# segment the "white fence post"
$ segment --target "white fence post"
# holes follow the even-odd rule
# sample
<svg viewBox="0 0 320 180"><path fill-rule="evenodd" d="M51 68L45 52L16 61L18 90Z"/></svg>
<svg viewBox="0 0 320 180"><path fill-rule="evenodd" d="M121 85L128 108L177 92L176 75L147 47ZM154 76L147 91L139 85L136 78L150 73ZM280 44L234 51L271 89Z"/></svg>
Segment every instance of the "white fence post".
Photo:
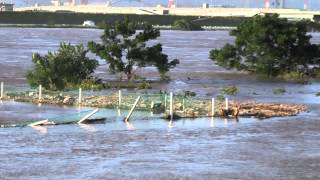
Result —
<svg viewBox="0 0 320 180"><path fill-rule="evenodd" d="M129 121L130 118L133 112L141 97L142 96L138 96L138 97L135 102L128 114L124 121L126 122Z"/></svg>
<svg viewBox="0 0 320 180"><path fill-rule="evenodd" d="M78 100L79 106L82 102L82 88L79 88L79 96Z"/></svg>
<svg viewBox="0 0 320 180"><path fill-rule="evenodd" d="M185 99L183 97L182 108L183 113L185 110Z"/></svg>
<svg viewBox="0 0 320 180"><path fill-rule="evenodd" d="M214 117L215 113L215 100L216 99L212 98L211 107L211 116Z"/></svg>
<svg viewBox="0 0 320 180"><path fill-rule="evenodd" d="M1 97L0 96L1 100L4 96L3 97L4 88L4 84L5 83L1 82L1 91L0 95Z"/></svg>
<svg viewBox="0 0 320 180"><path fill-rule="evenodd" d="M120 107L121 106L122 94L121 90L119 90L118 93L118 106Z"/></svg>
<svg viewBox="0 0 320 180"><path fill-rule="evenodd" d="M42 97L42 85L39 85L39 101L41 101Z"/></svg>
<svg viewBox="0 0 320 180"><path fill-rule="evenodd" d="M173 94L174 93L170 92L170 118L173 119Z"/></svg>
<svg viewBox="0 0 320 180"><path fill-rule="evenodd" d="M165 112L167 108L167 94L165 94L164 102Z"/></svg>
<svg viewBox="0 0 320 180"><path fill-rule="evenodd" d="M228 98L225 98L225 110L228 110L229 108L229 107L228 104L229 106L228 102Z"/></svg>

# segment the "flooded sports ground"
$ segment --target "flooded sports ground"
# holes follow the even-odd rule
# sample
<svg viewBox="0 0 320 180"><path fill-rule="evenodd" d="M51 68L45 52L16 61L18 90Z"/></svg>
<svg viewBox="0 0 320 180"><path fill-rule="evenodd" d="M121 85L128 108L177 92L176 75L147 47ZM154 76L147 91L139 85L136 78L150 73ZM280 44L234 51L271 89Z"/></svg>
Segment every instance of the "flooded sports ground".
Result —
<svg viewBox="0 0 320 180"><path fill-rule="evenodd" d="M0 123L4 128L0 128L0 179L199 179L320 179L320 123L319 118L320 112L319 81L313 80L305 84L264 79L244 72L223 69L209 59L209 51L235 41L228 31L178 31L162 30L159 38L148 43L162 43L163 51L172 59L177 58L181 62L169 72L171 81L157 81L158 75L155 67L146 67L137 72L151 82L151 89L110 88L99 91L82 90L83 103L79 103L79 89L70 92L42 92L43 101L38 103L39 87L31 89L26 82L25 75L33 65L31 59L34 52L42 54L57 50L61 41L86 45L88 41L100 41L103 30L94 29L42 28L0 28L0 81L4 83L4 93L8 98L1 99L0 108ZM267 118L251 115L228 118L219 116L212 116L212 97L218 102L218 97L225 87L237 87L237 95L225 95L220 101L224 108L227 99L231 107L233 102L253 102L261 104L277 104L278 111L286 105L296 105L303 108L288 116L274 116ZM184 117L180 119L168 120L163 112L158 113L155 108L158 104L165 107L164 112L170 112L170 92L174 95L174 111L187 111L188 108L199 113L193 117ZM97 120L95 123L85 124L75 122L96 110L96 105L90 105L90 100L94 97L107 97L103 104L113 99L116 105L112 104L106 108L99 107L99 111L93 114L90 118ZM104 60L99 59L99 66L93 74L105 81L117 81L119 77L106 71L108 67ZM39 120L48 120L56 125L27 126ZM137 97L141 98L129 121L122 121L128 116ZM320 43L320 33L311 33L313 43ZM49 103L57 100L61 96L60 102L68 102L73 98L75 103ZM119 106L119 89L123 95L122 105ZM192 97L184 98L186 94L192 93ZM31 99L22 98L21 93L25 95ZM88 56L95 57L94 53ZM218 105L215 110L219 111Z"/></svg>

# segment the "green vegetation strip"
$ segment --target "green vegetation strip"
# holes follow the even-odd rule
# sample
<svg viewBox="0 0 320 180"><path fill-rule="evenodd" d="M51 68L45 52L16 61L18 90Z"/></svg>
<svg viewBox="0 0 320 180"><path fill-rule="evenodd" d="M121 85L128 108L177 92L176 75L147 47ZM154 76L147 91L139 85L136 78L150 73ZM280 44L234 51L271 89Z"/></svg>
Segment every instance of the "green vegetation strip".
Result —
<svg viewBox="0 0 320 180"><path fill-rule="evenodd" d="M125 17L130 17L131 20L141 22L147 22L153 25L172 25L176 21L181 19L185 19L187 21L192 21L197 24L201 26L229 26L234 27L238 25L241 21L248 18L242 17L213 17L205 18L207 17L189 16L183 16L161 15L148 15L126 14L128 15L120 14L103 14L83 13L61 12L57 13L51 12L0 12L0 24L45 24L53 26L53 25L58 24L78 25L82 24L86 20L92 20L98 25L102 23L113 24L117 21L121 20Z"/></svg>

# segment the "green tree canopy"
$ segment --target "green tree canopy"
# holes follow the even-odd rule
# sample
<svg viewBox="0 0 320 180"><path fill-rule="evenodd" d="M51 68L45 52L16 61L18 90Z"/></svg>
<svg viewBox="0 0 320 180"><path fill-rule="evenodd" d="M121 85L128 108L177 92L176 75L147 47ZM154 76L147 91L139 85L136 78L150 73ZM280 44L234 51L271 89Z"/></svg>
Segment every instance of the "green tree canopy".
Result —
<svg viewBox="0 0 320 180"><path fill-rule="evenodd" d="M56 90L63 90L66 86L79 85L83 80L91 78L91 74L92 74L98 65L98 61L85 57L88 51L81 45L72 46L71 44L61 43L59 49L55 52L50 52L46 55L42 56L37 53L33 54L32 61L34 64L33 70L28 71L27 75L26 75L28 83L32 86L36 86L40 84L47 89Z"/></svg>
<svg viewBox="0 0 320 180"><path fill-rule="evenodd" d="M184 19L179 19L181 20L176 20L173 24L172 28L176 30L194 31L196 31L203 30L203 29L200 25L196 24L191 21L188 21Z"/></svg>
<svg viewBox="0 0 320 180"><path fill-rule="evenodd" d="M320 52L319 45L313 44L310 42L311 36L307 34L307 29L308 21L291 22L286 19L281 18L276 14L267 14L264 16L257 15L247 20L245 20L238 26L236 30L231 31L231 35L236 37L234 44L226 44L221 50L215 49L210 52L210 58L219 65L225 68L230 69L245 70L253 73L266 75L275 77L291 73L298 73L309 76L313 75L315 71L319 69L320 61L319 62Z"/></svg>
<svg viewBox="0 0 320 180"><path fill-rule="evenodd" d="M88 46L91 51L103 59L109 64L109 70L113 73L124 73L130 81L135 74L135 71L139 68L150 66L154 66L157 68L161 78L165 78L167 73L169 69L174 67L180 62L176 59L169 61L168 56L162 52L162 45L159 43L155 45L151 46L147 46L146 42L150 40L155 39L160 36L160 31L152 27L152 25L144 23L140 24L130 21L127 17L124 20L116 22L113 26L107 26L104 31L104 35L101 38L102 42L101 44L94 42L89 42ZM137 31L138 28L142 28L142 31Z"/></svg>

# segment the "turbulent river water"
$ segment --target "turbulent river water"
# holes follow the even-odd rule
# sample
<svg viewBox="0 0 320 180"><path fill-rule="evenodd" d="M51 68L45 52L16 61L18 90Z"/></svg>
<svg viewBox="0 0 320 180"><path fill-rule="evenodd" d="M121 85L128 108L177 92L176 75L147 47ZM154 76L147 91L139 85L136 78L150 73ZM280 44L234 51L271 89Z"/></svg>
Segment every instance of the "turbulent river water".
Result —
<svg viewBox="0 0 320 180"><path fill-rule="evenodd" d="M241 90L238 96L229 98L240 100L254 100L262 102L280 102L306 104L310 111L293 117L262 120L243 118L238 121L218 119L199 119L178 121L169 126L167 122L148 113L139 113L134 116L130 125L123 123L119 117L108 118L106 123L82 126L74 125L65 125L36 128L12 128L0 129L0 179L130 179L134 178L151 179L177 179L181 178L224 179L320 179L320 124L319 117L320 113L319 98L314 95L320 90L320 82L314 82L305 85L281 82L263 81L243 73L225 70L216 66L208 57L209 49L222 47L226 43L232 43L233 39L226 31L195 32L161 31L161 37L156 42L161 42L169 58L179 58L181 63L170 74L173 80L166 84L159 84L157 88L179 93L185 90L195 91L199 97L209 98L217 94L223 86L234 84ZM50 29L28 28L1 28L0 33L0 80L12 85L25 85L24 73L32 66L31 60L32 52L45 53L56 49L61 41L77 44L93 40L98 41L102 31L90 29ZM59 107L42 105L41 107L24 103L10 102L0 102L0 123L20 122L26 119L39 119L70 114L90 108ZM95 74L104 80L117 78L105 72L106 67L103 61L99 61L101 65ZM153 79L157 78L154 68L148 68L139 72ZM284 88L287 92L283 95L273 95L274 88ZM313 33L313 42L320 43L320 34ZM107 114L113 115L119 113L113 110L105 110ZM123 117L128 112L121 112Z"/></svg>

